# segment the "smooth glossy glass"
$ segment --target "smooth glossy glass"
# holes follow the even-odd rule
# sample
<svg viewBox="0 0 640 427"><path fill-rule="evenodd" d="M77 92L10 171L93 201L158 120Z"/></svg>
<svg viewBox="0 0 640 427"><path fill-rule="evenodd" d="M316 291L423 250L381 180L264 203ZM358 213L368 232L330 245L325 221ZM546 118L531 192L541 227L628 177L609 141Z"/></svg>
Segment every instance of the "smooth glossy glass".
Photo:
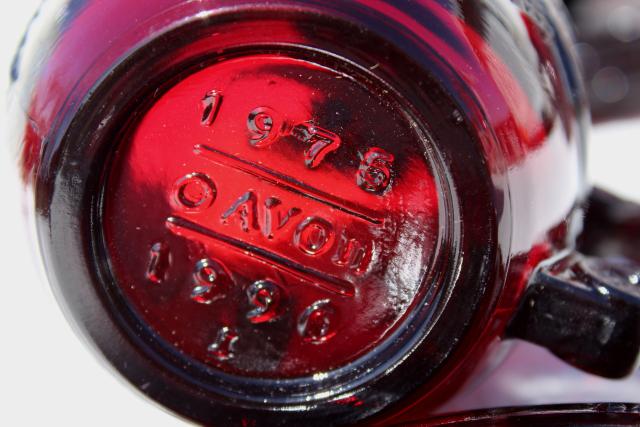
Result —
<svg viewBox="0 0 640 427"><path fill-rule="evenodd" d="M57 20L36 19L17 58L13 83L23 102L14 109L24 181L33 192L41 246L50 281L71 319L117 370L144 393L186 418L217 425L317 424L399 420L430 411L493 362L534 268L542 261L572 249L579 231L585 190L583 152L587 116L584 95L564 12L555 1L286 1L87 1L44 4L42 16L59 16Z"/></svg>

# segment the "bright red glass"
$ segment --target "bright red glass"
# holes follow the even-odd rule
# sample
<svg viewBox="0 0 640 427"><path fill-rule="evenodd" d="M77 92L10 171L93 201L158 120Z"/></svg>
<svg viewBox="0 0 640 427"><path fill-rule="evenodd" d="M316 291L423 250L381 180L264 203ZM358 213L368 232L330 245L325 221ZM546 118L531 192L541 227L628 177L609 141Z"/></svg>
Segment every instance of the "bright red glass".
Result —
<svg viewBox="0 0 640 427"><path fill-rule="evenodd" d="M104 226L112 267L124 295L151 328L182 352L224 371L259 377L295 377L330 370L362 356L391 334L414 304L425 269L431 264L438 233L438 197L422 138L391 97L384 98L384 88L370 89L350 75L285 55L250 55L214 64L185 78L159 98L134 127L116 158L106 190Z"/></svg>
<svg viewBox="0 0 640 427"><path fill-rule="evenodd" d="M579 232L585 191L583 151L587 116L582 85L563 12L552 1L281 1L276 3L230 0L216 2L95 0L71 3L50 35L51 50L39 48L33 40L43 27L34 26L16 68L16 83L24 97L23 176L34 192L43 255L54 290L85 335L131 383L181 416L216 425L305 424L399 421L430 412L497 359L507 328L539 263L572 249Z"/></svg>

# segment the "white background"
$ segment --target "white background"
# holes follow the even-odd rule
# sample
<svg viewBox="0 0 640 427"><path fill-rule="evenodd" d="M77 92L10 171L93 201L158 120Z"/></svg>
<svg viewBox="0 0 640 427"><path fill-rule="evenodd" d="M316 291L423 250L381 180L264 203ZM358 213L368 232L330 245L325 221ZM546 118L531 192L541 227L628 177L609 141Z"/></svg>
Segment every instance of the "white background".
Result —
<svg viewBox="0 0 640 427"><path fill-rule="evenodd" d="M20 189L14 168L17 161L7 150L7 143L3 139L0 149L0 425L13 426L50 424L71 426L90 425L96 426L133 425L175 426L184 424L143 399L105 369L71 331L56 304L44 280L40 278L32 260L36 255L33 243L29 240L24 226ZM550 403L580 401L640 401L640 376L621 382L605 381L568 368L541 349L525 344L519 344L504 366L494 373L482 387L464 398L485 405ZM640 202L638 159L640 155L640 118L636 124L632 121L603 126L595 130L590 147L590 174L592 181ZM23 31L39 0L7 0L0 2L0 93L6 94L10 61ZM7 125L2 114L0 128L4 131ZM450 404L452 408L463 404L460 399Z"/></svg>

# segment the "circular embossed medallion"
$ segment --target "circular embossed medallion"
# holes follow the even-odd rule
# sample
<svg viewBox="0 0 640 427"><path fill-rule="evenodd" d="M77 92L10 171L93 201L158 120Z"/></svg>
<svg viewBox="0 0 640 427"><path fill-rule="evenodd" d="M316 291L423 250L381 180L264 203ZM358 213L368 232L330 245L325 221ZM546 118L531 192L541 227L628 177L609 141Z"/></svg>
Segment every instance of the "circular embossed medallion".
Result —
<svg viewBox="0 0 640 427"><path fill-rule="evenodd" d="M112 274L126 303L159 340L192 363L200 363L231 374L259 378L297 378L343 367L373 350L399 329L425 290L424 278L432 264L439 238L439 202L427 137L384 85L366 78L366 73L350 73L291 56L264 54L225 59L188 75L160 96L136 121L119 146L106 186L103 227Z"/></svg>

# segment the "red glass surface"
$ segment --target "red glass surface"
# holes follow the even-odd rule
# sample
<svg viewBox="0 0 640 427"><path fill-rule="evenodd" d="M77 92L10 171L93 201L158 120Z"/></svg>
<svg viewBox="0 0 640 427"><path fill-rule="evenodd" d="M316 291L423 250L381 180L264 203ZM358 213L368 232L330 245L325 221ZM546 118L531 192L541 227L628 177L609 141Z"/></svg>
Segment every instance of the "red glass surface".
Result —
<svg viewBox="0 0 640 427"><path fill-rule="evenodd" d="M105 231L114 274L123 294L148 326L181 352L225 371L254 376L285 377L314 374L339 367L369 351L397 327L419 291L438 236L438 194L426 156L426 138L412 126L401 108L382 88L374 93L352 76L309 62L282 55L251 55L214 64L181 80L154 103L129 133L119 149L106 190Z"/></svg>
<svg viewBox="0 0 640 427"><path fill-rule="evenodd" d="M43 251L55 288L86 334L135 385L146 384L150 372L163 379L191 364L205 366L206 371L269 381L315 375L314 384L332 380L336 369L367 358L397 335L416 333L408 326L411 315L430 305L431 282L422 279L434 272L451 279L440 288L443 305L459 291L458 277L478 286L467 293L468 303L449 308L448 317L435 319L441 342L417 339L394 354L394 362L370 384L306 391L317 406L361 419L383 410L380 423L430 412L464 384L498 362L504 329L513 315L532 271L543 259L573 246L578 228L584 180L582 157L584 105L567 32L550 1L284 1L272 3L232 0L218 2L93 0L67 13L53 32L51 50L27 43L47 60L24 62L18 83L26 94L19 112L28 112L21 148L25 181L34 185ZM163 383L152 383L144 392L187 417L202 420L252 407L247 423L276 412L252 401L242 408L217 389L210 394L224 403L213 412L200 384L190 371L173 390L189 391L168 397ZM101 121L72 142L62 140L76 114L90 104ZM65 280L71 248L86 257L89 280ZM49 231L70 216L74 197L92 204L65 230ZM149 82L130 87L120 79L132 68L149 73ZM460 262L433 267L440 250ZM286 414L315 408L287 400ZM70 165L68 157L86 148L91 157ZM457 320L468 315L463 334L448 332ZM169 32L186 21L195 23L188 33ZM175 358L167 357L153 345L157 339ZM434 366L406 366L433 357ZM102 177L98 187L84 186L92 177ZM138 323L121 320L131 310ZM96 326L94 317L115 319ZM156 51L171 52L158 60Z"/></svg>

